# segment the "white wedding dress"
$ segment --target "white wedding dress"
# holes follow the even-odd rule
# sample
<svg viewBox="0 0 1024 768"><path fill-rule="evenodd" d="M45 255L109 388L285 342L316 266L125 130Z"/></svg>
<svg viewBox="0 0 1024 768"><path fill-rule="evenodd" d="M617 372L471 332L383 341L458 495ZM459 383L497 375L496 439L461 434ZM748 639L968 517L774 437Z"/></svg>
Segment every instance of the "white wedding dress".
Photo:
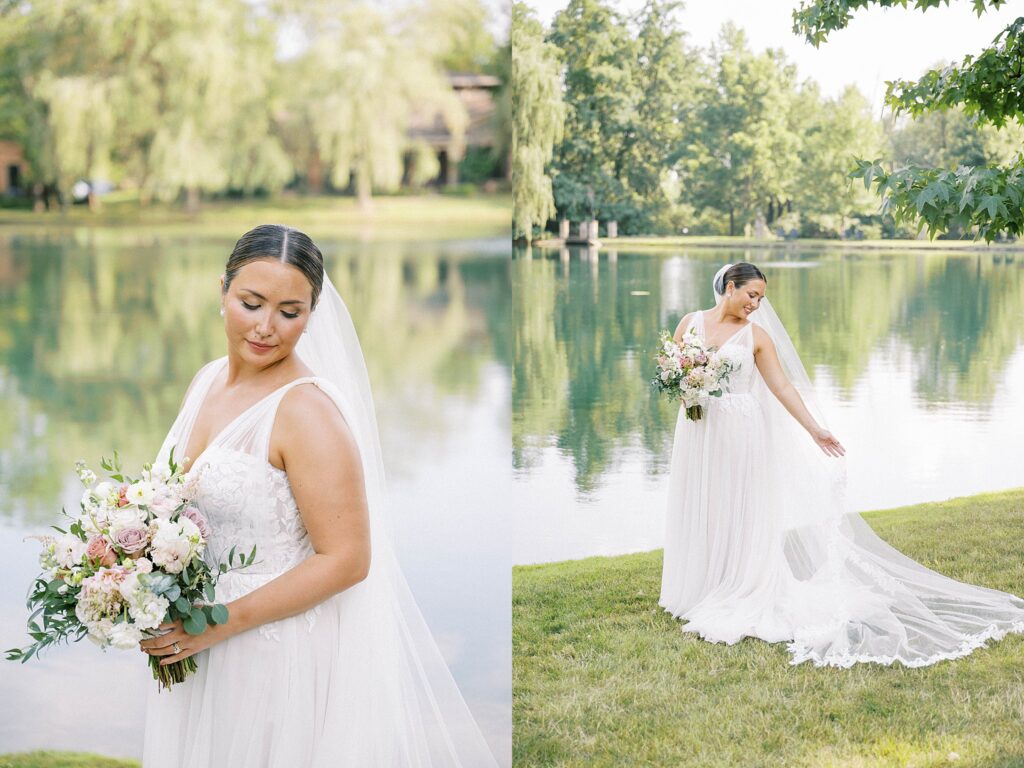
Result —
<svg viewBox="0 0 1024 768"><path fill-rule="evenodd" d="M785 370L813 411L816 404L805 373L769 302L764 298L749 322L722 344L720 351L739 363L720 398L709 398L701 420L689 421L680 407L671 464L660 606L685 622L683 629L710 641L733 644L745 637L789 643L792 664L810 660L817 666L848 667L858 662L899 663L915 667L960 657L1009 632L1024 632L1024 599L994 590L960 583L921 566L883 542L858 515L844 510L844 460L826 457L768 390L753 360L753 324L762 325L776 344ZM703 313L696 313L688 329L704 338Z"/></svg>
<svg viewBox="0 0 1024 768"><path fill-rule="evenodd" d="M378 529L372 536L373 562L367 579L303 613L254 628L196 654L198 671L185 681L159 693L155 681L148 697L143 764L147 768L411 768L495 766L494 759L412 601L385 535ZM246 553L256 544L256 564L222 576L217 586L217 601L226 603L254 590L298 564L313 551L285 473L268 462L268 446L276 412L284 394L295 386L314 385L329 395L352 425L359 423L359 416L338 388L322 377L309 377L290 382L247 409L222 430L193 462L188 474L197 479L197 504L212 527L206 557L211 562L224 561L231 546ZM156 460L164 462L173 445L180 459L203 399L228 358L208 363L199 373Z"/></svg>

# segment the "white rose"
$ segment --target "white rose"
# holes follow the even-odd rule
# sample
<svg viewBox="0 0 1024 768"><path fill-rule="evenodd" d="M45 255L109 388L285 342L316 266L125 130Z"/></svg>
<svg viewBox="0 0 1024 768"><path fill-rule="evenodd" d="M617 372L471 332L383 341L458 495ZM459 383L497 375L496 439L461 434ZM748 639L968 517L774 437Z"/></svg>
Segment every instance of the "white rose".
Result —
<svg viewBox="0 0 1024 768"><path fill-rule="evenodd" d="M108 631L109 642L113 647L121 649L131 649L137 647L142 638L142 631L132 623L128 622L119 622L111 627Z"/></svg>
<svg viewBox="0 0 1024 768"><path fill-rule="evenodd" d="M54 543L55 548L54 553L54 557L59 565L63 568L70 568L80 565L84 556L86 548L86 543L82 541L76 536L70 533L59 536Z"/></svg>
<svg viewBox="0 0 1024 768"><path fill-rule="evenodd" d="M147 516L145 512L131 505L110 510L106 520L111 538L115 536L117 532L125 528L145 526Z"/></svg>
<svg viewBox="0 0 1024 768"><path fill-rule="evenodd" d="M119 591L125 602L130 604L133 600L136 592L140 587L137 572L133 571L125 576L118 586Z"/></svg>
<svg viewBox="0 0 1024 768"><path fill-rule="evenodd" d="M199 539L199 532L194 523L186 518L176 522L160 519L154 521L155 532L152 539L150 553L153 563L170 573L180 573L190 558Z"/></svg>
<svg viewBox="0 0 1024 768"><path fill-rule="evenodd" d="M110 634L114 626L112 619L107 618L91 621L83 620L83 624L87 627L89 639L101 647L107 646L110 642ZM80 620L83 618L79 616Z"/></svg>
<svg viewBox="0 0 1024 768"><path fill-rule="evenodd" d="M137 573L144 574L152 572L153 566L152 561L145 557L142 557L134 561L135 569Z"/></svg>
<svg viewBox="0 0 1024 768"><path fill-rule="evenodd" d="M134 601L128 608L136 626L142 630L155 629L161 624L169 606L169 602L166 597L154 595L146 589L137 594Z"/></svg>

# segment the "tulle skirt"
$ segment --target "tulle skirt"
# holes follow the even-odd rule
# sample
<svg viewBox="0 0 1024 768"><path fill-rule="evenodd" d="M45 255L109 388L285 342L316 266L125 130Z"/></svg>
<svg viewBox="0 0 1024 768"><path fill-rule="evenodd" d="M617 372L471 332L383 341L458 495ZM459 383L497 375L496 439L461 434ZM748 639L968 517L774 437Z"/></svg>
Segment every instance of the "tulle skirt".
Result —
<svg viewBox="0 0 1024 768"><path fill-rule="evenodd" d="M745 637L789 643L792 664L809 661L819 666L849 667L858 662L899 663L914 667L963 656L1008 632L1024 632L1024 600L1007 593L954 581L911 560L880 539L860 516L837 510L806 434L771 432L758 398L745 394L726 395L709 403L701 420L689 421L680 409L671 464L660 606L686 622L682 628L712 642L735 643Z"/></svg>
<svg viewBox="0 0 1024 768"><path fill-rule="evenodd" d="M709 641L733 643L748 635L772 641L787 640L788 625L776 612L782 572L778 559L781 549L765 490L768 481L763 414L755 398L748 394L727 394L709 401L700 420L690 421L681 407L676 427L669 488L662 584L660 604L675 616L686 620L685 631L696 632Z"/></svg>
<svg viewBox="0 0 1024 768"><path fill-rule="evenodd" d="M143 762L144 768L364 768L398 768L457 765L454 745L474 744L482 740L470 716L446 718L445 728L438 723L445 713L436 700L422 700L411 682L422 674L402 651L402 628L380 631L394 615L373 593L373 586L364 582L326 600L309 611L240 633L196 655L198 671L185 681L159 693L155 682L148 696ZM227 602L269 581L274 575L231 572L218 585L218 600Z"/></svg>

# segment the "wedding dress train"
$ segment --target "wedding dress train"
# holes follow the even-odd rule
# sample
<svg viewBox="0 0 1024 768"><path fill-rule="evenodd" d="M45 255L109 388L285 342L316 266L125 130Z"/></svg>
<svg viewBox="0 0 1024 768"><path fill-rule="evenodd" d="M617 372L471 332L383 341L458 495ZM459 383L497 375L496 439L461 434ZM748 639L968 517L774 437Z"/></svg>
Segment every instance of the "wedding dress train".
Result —
<svg viewBox="0 0 1024 768"><path fill-rule="evenodd" d="M660 606L687 622L682 628L713 642L735 643L745 636L789 644L792 664L809 661L819 666L848 667L858 662L899 663L915 667L960 657L1009 632L1024 632L1024 599L995 590L960 583L928 569L899 553L876 535L860 516L844 509L844 460L825 456L770 392L753 361L753 325L762 325L776 345L783 367L813 411L816 406L806 373L769 302L764 298L749 322L723 344L720 351L739 363L721 398L710 398L702 419L690 422L680 408L672 456ZM703 313L696 313L688 330L704 337Z"/></svg>

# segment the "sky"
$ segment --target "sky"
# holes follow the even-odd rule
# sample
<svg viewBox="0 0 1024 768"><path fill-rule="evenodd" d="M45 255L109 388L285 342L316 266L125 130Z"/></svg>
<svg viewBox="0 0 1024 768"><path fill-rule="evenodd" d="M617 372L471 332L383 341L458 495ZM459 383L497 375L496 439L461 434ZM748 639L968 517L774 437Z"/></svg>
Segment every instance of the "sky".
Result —
<svg viewBox="0 0 1024 768"><path fill-rule="evenodd" d="M914 79L940 61L959 61L967 54L976 54L1016 17L1024 15L1024 0L1010 0L999 11L988 11L979 18L971 11L969 0L952 0L950 7L939 7L923 12L912 9L869 7L855 12L847 28L830 34L817 51L792 32L792 11L800 5L799 0L689 0L678 16L690 44L705 47L714 41L723 23L730 20L743 29L753 49L781 48L798 69L800 79L812 78L819 83L825 96L838 96L848 84L856 84L874 107L876 114L881 112L887 80ZM525 0L547 28L556 13L567 5L567 0ZM611 5L623 12L635 12L643 6L643 0L612 0Z"/></svg>

